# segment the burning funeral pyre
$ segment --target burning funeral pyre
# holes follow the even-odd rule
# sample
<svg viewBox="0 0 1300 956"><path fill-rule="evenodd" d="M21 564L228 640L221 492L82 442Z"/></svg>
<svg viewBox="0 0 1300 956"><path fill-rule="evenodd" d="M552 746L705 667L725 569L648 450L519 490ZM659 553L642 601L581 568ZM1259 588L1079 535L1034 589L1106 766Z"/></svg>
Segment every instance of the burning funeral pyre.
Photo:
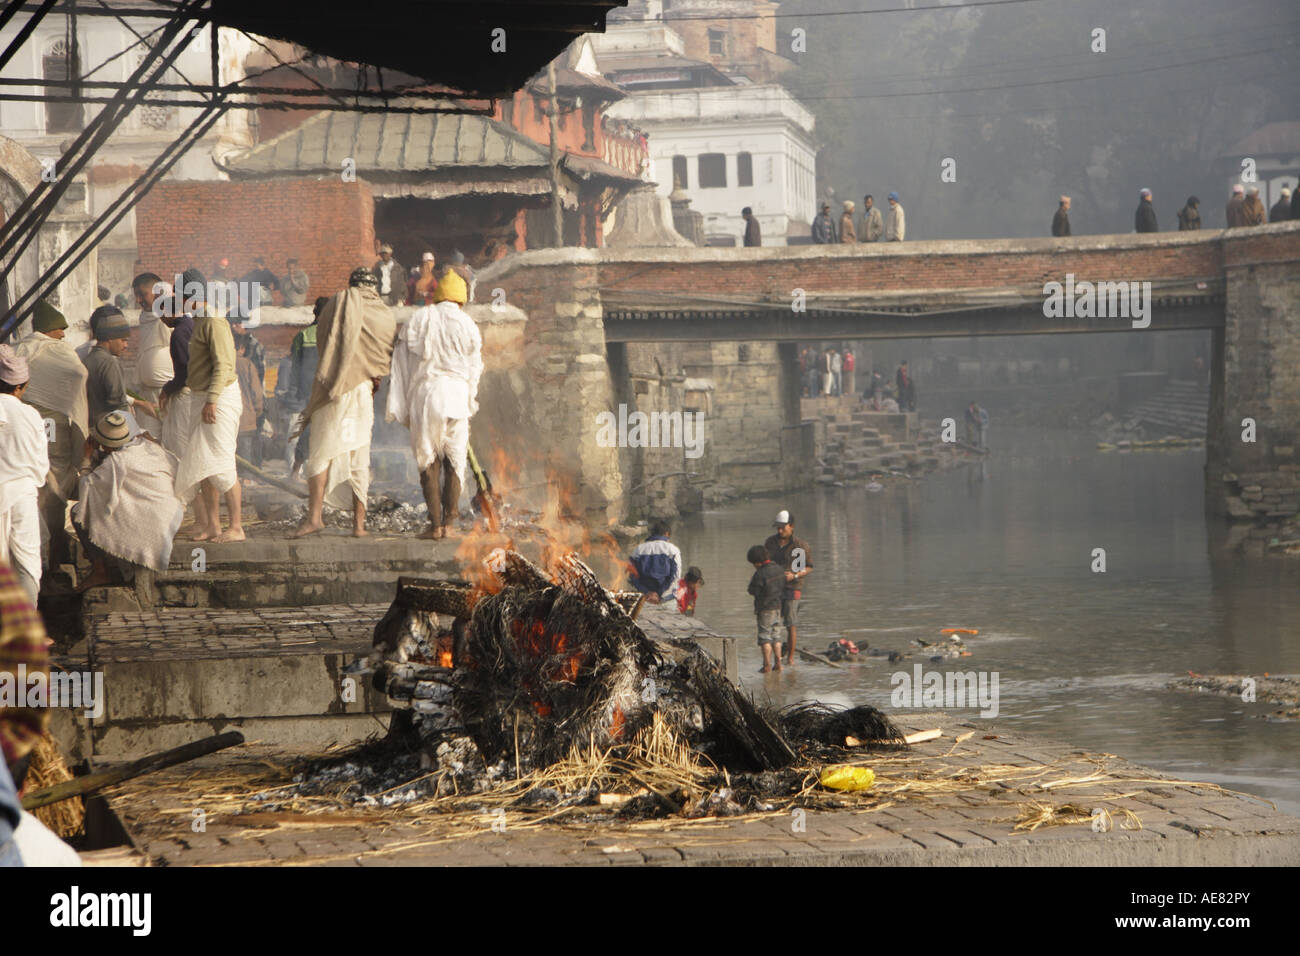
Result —
<svg viewBox="0 0 1300 956"><path fill-rule="evenodd" d="M806 774L790 770L812 748L842 749L848 739L889 747L904 746L898 729L873 707L839 711L808 705L779 714L764 714L726 679L714 661L693 640L652 640L636 623L640 594L609 591L574 553L552 561L550 574L512 549L496 548L482 561L483 573L476 583L399 578L396 599L375 630L375 652L348 668L353 673L369 673L395 710L387 742L370 754L417 755L423 778L435 780L429 795L479 793L574 762L626 768L632 784L643 783L654 761L672 759L729 781L733 775L762 777L770 790L783 772L795 790ZM638 789L662 809L683 810L670 793L643 785ZM544 787L554 799L596 800L590 776L582 794ZM392 776L381 774L375 781L391 785Z"/></svg>

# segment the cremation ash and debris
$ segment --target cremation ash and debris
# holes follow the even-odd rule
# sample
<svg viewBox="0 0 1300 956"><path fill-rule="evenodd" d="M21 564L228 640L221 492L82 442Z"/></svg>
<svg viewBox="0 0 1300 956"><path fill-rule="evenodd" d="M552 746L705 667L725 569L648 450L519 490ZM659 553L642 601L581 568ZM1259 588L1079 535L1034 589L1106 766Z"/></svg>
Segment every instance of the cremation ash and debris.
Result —
<svg viewBox="0 0 1300 956"><path fill-rule="evenodd" d="M692 640L655 641L634 621L640 595L608 591L574 553L555 559L549 571L509 549L497 548L475 569L476 583L401 578L393 605L375 630L375 651L345 670L369 676L395 709L388 734L345 755L303 766L290 789L267 795L279 800L328 795L343 805L464 809L466 801L485 807L578 808L595 816L633 818L672 815L687 818L757 812L794 799L816 784L810 761L860 759L875 749L905 749L901 733L881 712L865 706L845 710L806 704L778 712L761 710L729 683L712 660Z"/></svg>

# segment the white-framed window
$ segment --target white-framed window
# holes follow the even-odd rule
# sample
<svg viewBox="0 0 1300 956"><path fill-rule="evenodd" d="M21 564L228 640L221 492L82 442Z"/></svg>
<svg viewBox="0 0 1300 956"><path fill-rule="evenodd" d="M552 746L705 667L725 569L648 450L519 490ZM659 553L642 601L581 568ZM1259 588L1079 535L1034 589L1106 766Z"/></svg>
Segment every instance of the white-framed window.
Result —
<svg viewBox="0 0 1300 956"><path fill-rule="evenodd" d="M77 69L75 51L64 37L59 37L48 44L42 58L42 77L47 80L66 81L73 77ZM84 126L84 108L82 103L54 102L47 100L45 104L45 128L47 133L79 132ZM49 96L67 96L72 92L69 87L45 87Z"/></svg>

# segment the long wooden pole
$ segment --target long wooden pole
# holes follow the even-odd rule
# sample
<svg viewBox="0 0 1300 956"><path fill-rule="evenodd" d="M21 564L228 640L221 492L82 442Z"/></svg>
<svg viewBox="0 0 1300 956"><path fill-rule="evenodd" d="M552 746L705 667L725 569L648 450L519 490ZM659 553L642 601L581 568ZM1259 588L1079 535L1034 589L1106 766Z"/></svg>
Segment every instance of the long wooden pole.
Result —
<svg viewBox="0 0 1300 956"><path fill-rule="evenodd" d="M173 748L109 770L85 775L28 793L22 799L22 809L30 810L87 794L118 783L177 764L189 761L244 742L242 733L232 731Z"/></svg>

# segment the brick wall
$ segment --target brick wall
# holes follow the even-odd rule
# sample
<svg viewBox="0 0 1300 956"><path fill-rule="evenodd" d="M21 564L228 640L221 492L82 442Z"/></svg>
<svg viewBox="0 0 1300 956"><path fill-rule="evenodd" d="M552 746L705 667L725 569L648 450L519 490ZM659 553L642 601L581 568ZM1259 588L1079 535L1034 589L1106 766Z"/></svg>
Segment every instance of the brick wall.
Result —
<svg viewBox="0 0 1300 956"><path fill-rule="evenodd" d="M308 303L319 295L331 295L345 287L351 270L374 262L374 202L369 186L363 182L344 183L337 179L298 178L260 182L183 181L158 183L136 209L138 253L146 268L168 279L194 264L209 278L219 258L229 258L228 277L237 278L250 270L254 256L263 256L272 272L283 274L287 257L296 257L309 278Z"/></svg>

